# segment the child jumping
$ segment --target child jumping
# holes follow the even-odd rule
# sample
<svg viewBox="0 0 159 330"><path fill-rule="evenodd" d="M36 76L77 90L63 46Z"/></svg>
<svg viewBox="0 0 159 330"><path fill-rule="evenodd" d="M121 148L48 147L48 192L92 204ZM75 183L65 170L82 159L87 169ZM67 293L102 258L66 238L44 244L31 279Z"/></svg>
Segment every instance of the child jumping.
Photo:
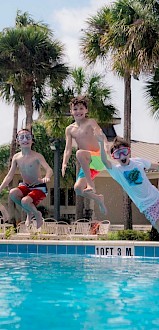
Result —
<svg viewBox="0 0 159 330"><path fill-rule="evenodd" d="M26 222L26 226L30 226L32 216L34 215L37 223L37 229L41 227L43 223L42 216L41 212L37 210L36 205L45 198L47 194L47 190L46 183L50 181L50 179L53 174L52 170L44 158L41 154L36 152L31 149L33 142L33 136L31 132L27 129L21 129L17 134L17 141L21 147L21 151L17 153L13 156L11 167L8 173L4 179L0 186L0 193L12 180L17 167L20 172L21 176L23 180L18 187L11 189L9 195L12 200L17 204L21 206L27 214ZM41 165L46 171L45 177L42 178L41 171Z"/></svg>
<svg viewBox="0 0 159 330"><path fill-rule="evenodd" d="M110 150L112 157L117 160L119 164L115 165L109 160L108 160L104 145L104 137L102 132L95 132L98 139L100 145L101 151L101 158L106 168L109 173L122 187L126 192L137 207L140 212L144 214L154 228L159 232L159 190L153 185L151 183L147 177L145 171L145 169L159 170L159 164L151 164L151 162L147 160L139 158L130 158L130 146L128 142L123 139L119 137L115 138Z"/></svg>
<svg viewBox="0 0 159 330"><path fill-rule="evenodd" d="M73 117L75 122L66 128L66 144L64 153L63 157L62 172L62 176L64 177L68 161L71 155L72 151L72 142L73 138L76 141L78 149L76 153L76 157L79 162L81 166L74 188L77 195L79 195L95 200L99 206L100 210L103 214L108 213L104 204L104 199L103 195L97 195L95 189L93 179L97 176L100 171L104 170L104 166L101 160L100 154L100 150L97 138L94 134L94 128L98 131L101 130L96 121L87 117L88 110L87 99L85 96L79 96L74 98L73 98L70 104L70 112ZM105 149L107 146L107 139L105 136L104 139Z"/></svg>

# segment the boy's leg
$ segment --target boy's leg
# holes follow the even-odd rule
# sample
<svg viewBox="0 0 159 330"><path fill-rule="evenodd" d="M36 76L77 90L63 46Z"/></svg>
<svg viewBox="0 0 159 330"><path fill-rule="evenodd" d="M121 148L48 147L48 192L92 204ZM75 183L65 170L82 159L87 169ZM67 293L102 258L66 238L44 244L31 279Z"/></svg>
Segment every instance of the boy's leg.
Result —
<svg viewBox="0 0 159 330"><path fill-rule="evenodd" d="M22 191L18 188L14 188L10 190L9 195L9 196L13 202L21 206L21 200L24 195L23 195Z"/></svg>
<svg viewBox="0 0 159 330"><path fill-rule="evenodd" d="M84 188L86 187L87 183L86 179L85 177L77 180L74 186L74 191L75 189L76 194L87 198L92 199L97 203L102 214L107 214L107 209L104 203L104 196L102 194L98 195L92 191L86 192Z"/></svg>
<svg viewBox="0 0 159 330"><path fill-rule="evenodd" d="M33 213L31 212L27 212L27 216L26 219L25 224L28 228L31 224L31 222L33 215Z"/></svg>
<svg viewBox="0 0 159 330"><path fill-rule="evenodd" d="M145 216L150 222L151 224L158 232L159 234L159 198L153 205L149 207L143 212Z"/></svg>
<svg viewBox="0 0 159 330"><path fill-rule="evenodd" d="M21 202L21 201L25 194L29 192L28 188L27 187L23 187L23 190L22 190L18 188L14 188L10 190L9 196L14 203L17 204L22 207ZM31 223L31 219L33 215L33 213L29 212L23 207L23 208L27 214L26 222L25 223L27 227L29 227Z"/></svg>
<svg viewBox="0 0 159 330"><path fill-rule="evenodd" d="M26 197L23 198L21 202L23 208L26 209L27 209L27 213L28 213L26 221L30 222L32 218L34 215L37 223L37 229L39 229L41 227L43 223L42 214L41 212L37 210L36 206L46 197L47 189L45 185L44 186L44 187L36 189L34 186L33 190L31 187L31 190Z"/></svg>
<svg viewBox="0 0 159 330"><path fill-rule="evenodd" d="M33 200L31 196L27 195L28 196L23 197L21 201L21 205L23 209L27 212L27 222L30 222L31 221L30 216L31 218L33 214L34 215L37 223L37 229L38 229L42 226L43 222L42 215L40 211L38 211L33 202Z"/></svg>
<svg viewBox="0 0 159 330"><path fill-rule="evenodd" d="M78 150L76 153L76 157L80 164L85 174L86 181L86 185L84 189L85 192L89 192L90 191L95 193L95 189L94 182L93 182L91 177L89 163L90 165L91 159L91 155L89 151L85 150Z"/></svg>

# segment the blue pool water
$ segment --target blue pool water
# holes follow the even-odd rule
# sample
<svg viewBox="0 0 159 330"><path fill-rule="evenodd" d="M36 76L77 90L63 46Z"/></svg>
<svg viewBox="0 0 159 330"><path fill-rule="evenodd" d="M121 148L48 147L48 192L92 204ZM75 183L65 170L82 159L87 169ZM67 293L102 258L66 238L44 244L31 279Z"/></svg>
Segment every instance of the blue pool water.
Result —
<svg viewBox="0 0 159 330"><path fill-rule="evenodd" d="M0 330L16 329L25 330L61 330L65 329L72 330L110 330L123 329L130 330L159 330L159 260L152 259L110 258L103 258L75 255L77 256L57 255L59 256L49 255L24 255L18 256L0 256Z"/></svg>

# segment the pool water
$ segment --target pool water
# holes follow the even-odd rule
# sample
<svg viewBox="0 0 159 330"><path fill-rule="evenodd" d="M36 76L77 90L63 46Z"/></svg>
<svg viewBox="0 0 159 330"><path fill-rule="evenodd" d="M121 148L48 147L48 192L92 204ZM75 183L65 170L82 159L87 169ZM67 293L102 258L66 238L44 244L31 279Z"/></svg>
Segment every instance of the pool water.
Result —
<svg viewBox="0 0 159 330"><path fill-rule="evenodd" d="M19 256L0 256L0 330L14 329L29 330L61 330L65 329L72 330L112 330L120 329L135 330L155 330L159 329L159 259L111 258L104 258L75 255L60 255L56 256L52 255L47 256L43 255L23 255Z"/></svg>

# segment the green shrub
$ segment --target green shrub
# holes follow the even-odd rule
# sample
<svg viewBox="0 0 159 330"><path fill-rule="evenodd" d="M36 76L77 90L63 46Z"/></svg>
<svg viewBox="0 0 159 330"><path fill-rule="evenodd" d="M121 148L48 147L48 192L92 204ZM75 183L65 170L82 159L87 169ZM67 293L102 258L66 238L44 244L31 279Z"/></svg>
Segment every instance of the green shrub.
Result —
<svg viewBox="0 0 159 330"><path fill-rule="evenodd" d="M148 231L146 232L134 230L118 230L120 231L113 232L109 232L107 236L107 240L131 240L146 241L150 240L150 232Z"/></svg>
<svg viewBox="0 0 159 330"><path fill-rule="evenodd" d="M15 229L12 225L11 227L8 227L5 232L5 238L8 239L10 238L12 234L15 234Z"/></svg>

